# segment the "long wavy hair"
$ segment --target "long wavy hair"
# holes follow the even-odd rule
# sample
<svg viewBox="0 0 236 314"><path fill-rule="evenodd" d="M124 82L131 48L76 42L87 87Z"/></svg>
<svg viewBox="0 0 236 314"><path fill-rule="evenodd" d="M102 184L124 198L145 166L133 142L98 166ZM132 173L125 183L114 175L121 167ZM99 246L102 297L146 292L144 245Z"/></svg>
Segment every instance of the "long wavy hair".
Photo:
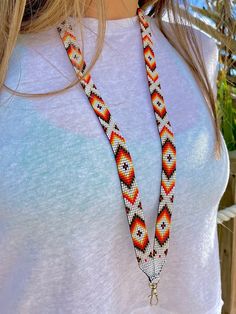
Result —
<svg viewBox="0 0 236 314"><path fill-rule="evenodd" d="M62 89L40 94L31 94L15 91L11 89L4 84L10 58L19 34L23 34L34 33L46 30L57 25L69 16L75 17L79 23L85 15L86 11L93 1L95 4L99 21L98 26L98 33L95 53L91 62L84 73L84 75L90 71L99 57L103 47L106 26L105 19L105 0L6 0L2 0L0 6L0 58L1 62L0 67L0 88L3 86L8 89L11 93L25 97L41 97L49 95L54 95L70 88L79 82L83 77L77 77L75 81ZM218 159L221 154L221 150L220 123L216 108L216 99L206 68L204 61L193 27L189 21L189 3L185 0L141 0L138 5L144 10L151 7L151 14L154 18L160 30L170 43L184 59L194 76L206 101L207 105L212 117L215 131L215 155ZM162 17L166 12L168 17L172 21L167 29L162 21Z"/></svg>

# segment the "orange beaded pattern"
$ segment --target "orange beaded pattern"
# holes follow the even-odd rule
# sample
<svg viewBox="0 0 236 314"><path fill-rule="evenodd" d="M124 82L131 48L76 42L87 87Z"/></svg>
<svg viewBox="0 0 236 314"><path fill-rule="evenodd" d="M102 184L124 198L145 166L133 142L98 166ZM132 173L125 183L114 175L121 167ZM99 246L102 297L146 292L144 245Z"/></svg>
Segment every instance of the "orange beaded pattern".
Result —
<svg viewBox="0 0 236 314"><path fill-rule="evenodd" d="M133 162L125 140L117 124L113 119L107 105L102 98L96 86L93 82L90 74L87 74L80 82L97 117L109 141L114 154L121 186L130 232L139 268L147 275L150 283L155 283L159 282L161 271L166 260L169 243L171 222L171 218L173 207L176 176L176 150L172 128L170 121L169 121L156 67L156 64L150 27L142 9L138 7L137 12L140 23L145 65L150 93L150 100L153 106L155 116L162 146L162 165L160 195L155 228L154 246L152 251L146 226L138 187L136 182ZM86 65L69 21L65 20L57 28L69 58L77 75L81 76L85 71Z"/></svg>

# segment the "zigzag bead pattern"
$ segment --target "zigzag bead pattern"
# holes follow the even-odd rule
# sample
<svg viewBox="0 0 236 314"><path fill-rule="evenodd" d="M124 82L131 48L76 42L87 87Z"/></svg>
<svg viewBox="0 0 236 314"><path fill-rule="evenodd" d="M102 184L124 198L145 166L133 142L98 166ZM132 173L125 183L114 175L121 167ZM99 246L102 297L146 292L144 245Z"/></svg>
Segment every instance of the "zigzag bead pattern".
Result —
<svg viewBox="0 0 236 314"><path fill-rule="evenodd" d="M167 257L170 236L171 218L173 207L176 176L176 150L172 128L170 121L169 121L156 67L156 64L150 27L141 8L137 8L137 14L139 18L141 34L143 45L144 58L151 99L162 146L162 165L160 195L155 228L154 246L152 251L146 226L139 192L135 177L134 167L131 156L127 147L126 142L117 124L112 117L108 107L101 96L89 73L83 78L80 82L97 117L109 141L114 154L121 186L130 232L139 268L147 275L150 283L158 283L160 278L160 274ZM86 68L86 64L82 57L81 51L78 45L69 20L64 20L57 28L69 58L77 75L81 76L84 72Z"/></svg>

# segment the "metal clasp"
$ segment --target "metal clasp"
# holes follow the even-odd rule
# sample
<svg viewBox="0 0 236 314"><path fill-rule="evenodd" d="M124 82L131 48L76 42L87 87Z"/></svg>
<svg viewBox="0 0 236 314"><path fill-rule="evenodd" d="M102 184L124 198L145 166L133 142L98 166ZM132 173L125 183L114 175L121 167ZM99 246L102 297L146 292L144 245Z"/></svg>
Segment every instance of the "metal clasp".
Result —
<svg viewBox="0 0 236 314"><path fill-rule="evenodd" d="M154 305L157 305L158 301L157 290L157 283L149 283L149 285L151 289L151 295L149 295L150 299L150 305L153 305L153 299L156 299L156 303L155 301Z"/></svg>

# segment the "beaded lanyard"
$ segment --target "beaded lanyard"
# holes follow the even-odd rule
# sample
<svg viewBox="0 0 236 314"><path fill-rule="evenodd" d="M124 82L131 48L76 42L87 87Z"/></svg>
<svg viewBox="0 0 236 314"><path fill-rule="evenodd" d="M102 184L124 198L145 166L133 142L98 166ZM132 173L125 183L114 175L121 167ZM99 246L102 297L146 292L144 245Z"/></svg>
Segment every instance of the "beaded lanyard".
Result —
<svg viewBox="0 0 236 314"><path fill-rule="evenodd" d="M154 297L158 303L157 290L157 285L160 279L160 274L166 260L169 244L172 211L173 207L176 176L176 149L174 141L174 136L170 122L168 118L157 71L150 26L144 15L142 9L138 7L137 13L140 24L146 70L151 99L162 146L162 163L161 182L159 202L155 228L154 245L152 249L150 244L138 188L136 181L133 162L125 141L117 124L112 117L108 107L101 96L89 73L83 78L80 82L97 117L109 141L114 154L121 186L131 237L139 268L146 274L149 280L149 285L151 289L150 305ZM57 28L70 60L77 75L83 74L86 68L86 64L83 58L71 25L68 20L64 20Z"/></svg>

